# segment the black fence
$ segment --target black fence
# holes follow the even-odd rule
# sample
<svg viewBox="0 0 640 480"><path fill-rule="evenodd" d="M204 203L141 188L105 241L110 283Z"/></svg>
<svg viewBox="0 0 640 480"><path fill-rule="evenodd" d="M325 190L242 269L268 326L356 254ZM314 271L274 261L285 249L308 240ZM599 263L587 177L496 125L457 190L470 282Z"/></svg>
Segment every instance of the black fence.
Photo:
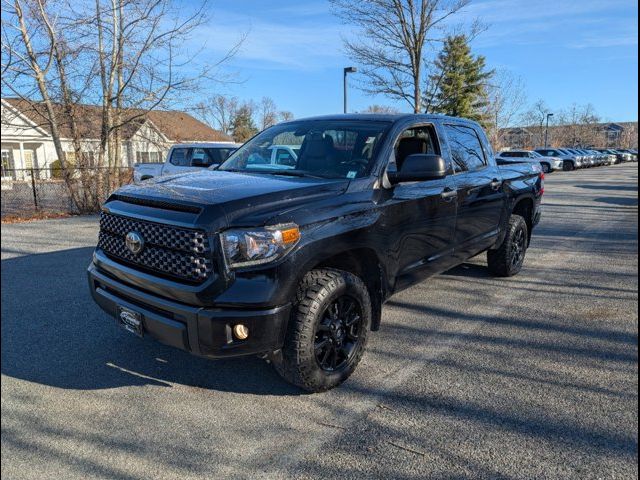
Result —
<svg viewBox="0 0 640 480"><path fill-rule="evenodd" d="M111 190L132 181L132 168L93 168L74 168L67 171L67 178L62 170L53 168L45 169L2 169L1 184L1 215L3 219L10 217L22 217L26 218L43 214L71 213L70 214L89 212L96 209L104 201Z"/></svg>

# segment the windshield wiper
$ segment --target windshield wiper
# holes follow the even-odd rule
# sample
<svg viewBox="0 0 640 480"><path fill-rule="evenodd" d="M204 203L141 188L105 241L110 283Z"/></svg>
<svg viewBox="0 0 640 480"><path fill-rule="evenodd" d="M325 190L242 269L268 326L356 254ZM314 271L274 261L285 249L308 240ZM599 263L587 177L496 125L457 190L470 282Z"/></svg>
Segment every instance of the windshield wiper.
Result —
<svg viewBox="0 0 640 480"><path fill-rule="evenodd" d="M257 174L279 175L302 178L304 177L313 178L319 178L326 179L332 177L324 176L317 174L298 170L288 169L279 170L265 169L249 169L229 169L219 170L223 171L236 173Z"/></svg>
<svg viewBox="0 0 640 480"><path fill-rule="evenodd" d="M321 178L330 178L328 177L317 174L299 170L287 169L281 170L262 170L258 171L252 170L251 173L264 173L272 175L278 175L296 177Z"/></svg>

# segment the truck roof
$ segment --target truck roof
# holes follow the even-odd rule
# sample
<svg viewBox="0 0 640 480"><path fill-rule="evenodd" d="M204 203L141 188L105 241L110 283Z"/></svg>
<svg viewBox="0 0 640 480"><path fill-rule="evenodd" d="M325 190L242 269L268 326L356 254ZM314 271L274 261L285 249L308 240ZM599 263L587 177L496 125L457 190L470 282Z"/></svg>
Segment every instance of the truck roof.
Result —
<svg viewBox="0 0 640 480"><path fill-rule="evenodd" d="M231 141L219 141L217 142L200 142L182 143L178 143L171 145L171 147L192 148L197 147L201 148L224 147L238 147L242 145Z"/></svg>
<svg viewBox="0 0 640 480"><path fill-rule="evenodd" d="M471 124L477 124L477 122L468 119L436 114L421 114L407 113L391 114L369 113L352 113L350 114L336 114L317 116L295 119L284 123L292 123L300 121L338 121L342 120L365 121L381 121L394 122L401 120L414 118L421 121L449 120L459 122L463 122Z"/></svg>

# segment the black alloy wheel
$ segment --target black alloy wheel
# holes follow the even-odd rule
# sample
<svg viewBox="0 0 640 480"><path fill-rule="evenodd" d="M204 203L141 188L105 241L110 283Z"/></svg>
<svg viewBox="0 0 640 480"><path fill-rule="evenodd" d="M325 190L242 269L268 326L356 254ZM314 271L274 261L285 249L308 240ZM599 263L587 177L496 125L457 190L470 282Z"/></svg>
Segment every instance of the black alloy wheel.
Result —
<svg viewBox="0 0 640 480"><path fill-rule="evenodd" d="M344 295L339 297L327 307L316 330L314 344L314 351L316 360L321 369L328 372L333 372L343 369L353 358L361 346L361 333L363 322L362 310L359 304L354 298Z"/></svg>
<svg viewBox="0 0 640 480"><path fill-rule="evenodd" d="M524 261L525 254L526 248L526 234L523 229L519 228L515 233L512 239L511 244L512 249L511 256L511 269L520 269Z"/></svg>

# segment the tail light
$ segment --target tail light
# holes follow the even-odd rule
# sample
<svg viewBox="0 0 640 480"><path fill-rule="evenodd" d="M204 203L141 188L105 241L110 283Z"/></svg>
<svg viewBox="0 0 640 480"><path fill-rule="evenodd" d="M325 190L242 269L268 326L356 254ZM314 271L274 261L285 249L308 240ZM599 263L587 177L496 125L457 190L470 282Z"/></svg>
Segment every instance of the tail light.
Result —
<svg viewBox="0 0 640 480"><path fill-rule="evenodd" d="M544 195L545 191L545 174L544 172L540 172L540 180L541 186L540 191L540 195Z"/></svg>

